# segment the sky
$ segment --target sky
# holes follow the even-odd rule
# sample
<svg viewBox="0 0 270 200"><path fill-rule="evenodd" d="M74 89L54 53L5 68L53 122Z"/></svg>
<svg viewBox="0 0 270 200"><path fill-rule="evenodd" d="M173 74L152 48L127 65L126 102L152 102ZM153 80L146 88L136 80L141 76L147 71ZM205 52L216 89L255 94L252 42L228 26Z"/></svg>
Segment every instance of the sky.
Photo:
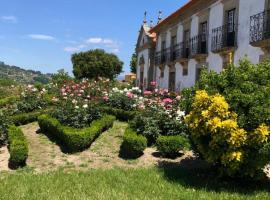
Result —
<svg viewBox="0 0 270 200"><path fill-rule="evenodd" d="M188 1L186 0L88 0L1 0L0 13L0 60L10 65L15 65L27 69L39 70L44 73L54 73L60 69L64 69L72 75L72 71L71 54L78 52L98 48L104 49L108 52L115 53L124 63L123 72L129 72L129 64L131 56L134 51L140 27L142 24L144 12L147 11L147 20L157 21L159 9L163 12L162 16L164 17L170 14Z"/></svg>

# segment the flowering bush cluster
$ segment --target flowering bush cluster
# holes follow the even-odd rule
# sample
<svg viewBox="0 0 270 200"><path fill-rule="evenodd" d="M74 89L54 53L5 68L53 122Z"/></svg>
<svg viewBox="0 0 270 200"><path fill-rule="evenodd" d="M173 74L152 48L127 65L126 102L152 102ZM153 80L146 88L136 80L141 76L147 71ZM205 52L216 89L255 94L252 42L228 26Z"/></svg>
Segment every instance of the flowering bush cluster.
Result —
<svg viewBox="0 0 270 200"><path fill-rule="evenodd" d="M269 146L270 136L269 127L264 124L262 124L252 132L248 132L242 128L239 127L237 121L237 114L229 110L230 108L224 97L218 94L211 96L205 91L197 91L194 100L190 114L186 116L185 120L190 130L191 137L196 146L198 152L209 162L219 164L223 172L231 176L239 175L243 176L247 175L254 176L262 171L262 168L266 165L269 160L270 151L265 151Z"/></svg>
<svg viewBox="0 0 270 200"><path fill-rule="evenodd" d="M27 86L23 91L20 96L20 99L15 106L16 107L15 112L16 113L26 113L31 112L35 110L45 108L47 104L45 99L46 89L44 88L39 88L39 89L33 85L27 85Z"/></svg>

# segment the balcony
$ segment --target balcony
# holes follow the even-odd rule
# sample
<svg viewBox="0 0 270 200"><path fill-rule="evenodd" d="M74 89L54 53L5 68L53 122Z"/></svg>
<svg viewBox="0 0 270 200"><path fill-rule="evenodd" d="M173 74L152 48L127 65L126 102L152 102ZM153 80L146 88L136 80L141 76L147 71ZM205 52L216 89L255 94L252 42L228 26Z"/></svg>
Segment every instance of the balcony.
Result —
<svg viewBox="0 0 270 200"><path fill-rule="evenodd" d="M190 39L190 55L192 58L199 59L205 59L207 57L208 51L208 35L206 34L201 34L196 36L195 36Z"/></svg>
<svg viewBox="0 0 270 200"><path fill-rule="evenodd" d="M213 29L212 32L212 39L211 46L212 52L217 53L223 53L230 52L234 51L237 46L237 27L234 25L228 25L230 24Z"/></svg>
<svg viewBox="0 0 270 200"><path fill-rule="evenodd" d="M164 49L161 51L155 53L155 65L162 65L167 63L171 60L170 53L170 49L172 48L167 48L165 49Z"/></svg>
<svg viewBox="0 0 270 200"><path fill-rule="evenodd" d="M270 45L270 10L268 10L252 16L250 18L250 43L252 46L259 47L269 47Z"/></svg>

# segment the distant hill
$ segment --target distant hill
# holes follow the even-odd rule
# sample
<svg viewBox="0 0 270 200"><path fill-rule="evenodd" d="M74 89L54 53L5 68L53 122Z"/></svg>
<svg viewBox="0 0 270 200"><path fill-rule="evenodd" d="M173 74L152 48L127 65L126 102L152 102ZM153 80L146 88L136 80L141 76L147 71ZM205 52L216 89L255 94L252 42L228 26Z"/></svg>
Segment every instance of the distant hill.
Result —
<svg viewBox="0 0 270 200"><path fill-rule="evenodd" d="M43 74L39 71L29 70L23 69L19 67L15 66L11 66L6 64L5 63L0 61L0 79L10 79L18 83L24 83L29 84L37 82L46 83L44 84L48 83L51 78L52 74Z"/></svg>

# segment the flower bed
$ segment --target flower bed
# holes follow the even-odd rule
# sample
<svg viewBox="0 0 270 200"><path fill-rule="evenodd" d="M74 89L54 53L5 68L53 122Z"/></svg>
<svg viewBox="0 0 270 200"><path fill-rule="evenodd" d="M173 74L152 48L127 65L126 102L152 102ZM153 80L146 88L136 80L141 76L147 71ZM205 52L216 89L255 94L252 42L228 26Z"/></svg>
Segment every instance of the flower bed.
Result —
<svg viewBox="0 0 270 200"><path fill-rule="evenodd" d="M68 152L76 152L81 151L89 147L98 136L103 132L111 127L112 127L114 120L115 122L115 118L114 116L106 115L101 118L102 119L95 120L91 123L90 127L79 129L74 128L61 125L61 123L56 119L48 115L43 115L39 117L38 118L38 122L42 132L55 139L61 144L65 147Z"/></svg>
<svg viewBox="0 0 270 200"><path fill-rule="evenodd" d="M28 145L25 137L23 133L20 128L15 126L11 126L8 130L8 147L10 155L9 163L11 168L16 168L27 165L26 164L26 162L28 155Z"/></svg>

